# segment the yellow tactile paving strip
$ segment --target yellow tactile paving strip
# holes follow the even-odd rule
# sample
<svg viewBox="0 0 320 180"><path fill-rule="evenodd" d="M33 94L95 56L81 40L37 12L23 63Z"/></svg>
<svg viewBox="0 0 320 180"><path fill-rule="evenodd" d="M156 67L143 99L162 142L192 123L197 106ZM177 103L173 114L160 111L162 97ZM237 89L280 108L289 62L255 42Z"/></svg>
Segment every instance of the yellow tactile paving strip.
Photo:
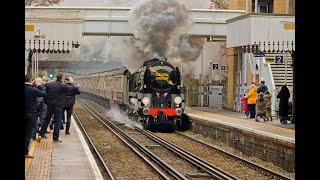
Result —
<svg viewBox="0 0 320 180"><path fill-rule="evenodd" d="M258 131L262 131L278 135L284 136L290 138L294 138L295 136L295 130L288 129L274 126L273 125L269 125L265 123L258 123L253 121L245 120L239 118L228 116L217 114L209 112L200 111L192 109L187 109L187 113L195 114L201 116L214 119L225 122L228 122L235 125L242 126L249 128L252 128Z"/></svg>
<svg viewBox="0 0 320 180"><path fill-rule="evenodd" d="M25 167L26 175L25 179L28 180L36 180L34 179L41 180L50 180L51 157L52 153L52 133L50 133L46 134L47 138L45 139L41 139L41 142L39 142L33 141L30 150L30 154L35 156L31 160L30 158L26 158L25 163Z"/></svg>

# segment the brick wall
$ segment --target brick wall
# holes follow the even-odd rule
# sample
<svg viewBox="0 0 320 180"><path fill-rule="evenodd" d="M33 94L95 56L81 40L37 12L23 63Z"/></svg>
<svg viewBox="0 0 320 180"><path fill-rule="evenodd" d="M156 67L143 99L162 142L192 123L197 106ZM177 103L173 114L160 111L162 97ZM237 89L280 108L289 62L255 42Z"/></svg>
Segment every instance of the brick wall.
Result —
<svg viewBox="0 0 320 180"><path fill-rule="evenodd" d="M238 59L237 49L235 48L228 48L227 51L227 62L228 72L227 93L228 91L227 98L227 104L226 108L230 110L234 109L233 108L233 105L235 93L236 76Z"/></svg>
<svg viewBox="0 0 320 180"><path fill-rule="evenodd" d="M286 12L286 0L274 0L274 6L273 13L276 14L285 14ZM229 3L229 9L234 10L245 10L246 8L246 4L245 6L246 0L230 0ZM248 10L250 14L252 11L252 0L248 0Z"/></svg>
<svg viewBox="0 0 320 180"><path fill-rule="evenodd" d="M246 0L230 0L229 3L229 9L234 10L246 10ZM252 0L248 0L248 10L250 14L252 11Z"/></svg>
<svg viewBox="0 0 320 180"><path fill-rule="evenodd" d="M274 8L273 10L274 14L285 14L286 12L286 0L274 0Z"/></svg>
<svg viewBox="0 0 320 180"><path fill-rule="evenodd" d="M192 119L191 122L192 126L191 128L194 133L203 135L205 138L209 138L215 141L223 143L243 153L248 156L252 156L273 164L284 169L289 172L295 172L295 144L277 139L257 134L240 129L212 122L199 119Z"/></svg>

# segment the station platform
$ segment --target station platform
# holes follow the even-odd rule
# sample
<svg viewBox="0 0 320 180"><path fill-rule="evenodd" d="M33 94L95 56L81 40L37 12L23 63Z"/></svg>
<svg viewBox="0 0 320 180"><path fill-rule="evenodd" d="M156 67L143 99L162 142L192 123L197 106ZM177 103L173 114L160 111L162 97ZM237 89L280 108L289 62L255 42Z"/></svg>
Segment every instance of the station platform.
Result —
<svg viewBox="0 0 320 180"><path fill-rule="evenodd" d="M291 143L295 143L295 124L291 124L289 120L287 124L281 124L279 117L273 117L273 121L268 121L264 122L262 118L260 118L260 122L255 122L254 118L246 118L244 112L237 112L229 110L217 108L205 107L186 107L185 112L191 117L211 121L228 126L245 130L254 133L259 134L277 139L286 141Z"/></svg>
<svg viewBox="0 0 320 180"><path fill-rule="evenodd" d="M244 112L236 112L228 110L208 107L188 107L184 110L188 115L192 124L192 131L196 134L201 134L203 137L208 138L216 142L222 143L250 157L254 157L277 166L290 173L295 173L295 124L292 124L289 120L287 124L281 124L279 117L273 117L273 121L267 121L265 122L261 117L257 123L254 118L246 118Z"/></svg>
<svg viewBox="0 0 320 180"><path fill-rule="evenodd" d="M102 175L79 128L73 118L71 120L70 134L65 136L65 131L61 129L59 138L63 142L53 142L52 135L52 130L46 134L47 138L43 139L39 142L33 140L30 149L29 153L35 157L33 158L25 158L25 179L30 180L41 179L45 180L60 179L69 179L67 180L76 179L83 179L88 180L92 179L96 180L103 179Z"/></svg>

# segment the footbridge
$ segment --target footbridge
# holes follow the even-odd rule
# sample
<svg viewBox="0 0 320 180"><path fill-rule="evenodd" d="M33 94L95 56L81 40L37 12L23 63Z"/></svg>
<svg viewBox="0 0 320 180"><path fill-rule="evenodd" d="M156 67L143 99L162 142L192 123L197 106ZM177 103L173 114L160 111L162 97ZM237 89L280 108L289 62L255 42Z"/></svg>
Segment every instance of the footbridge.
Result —
<svg viewBox="0 0 320 180"><path fill-rule="evenodd" d="M133 29L129 23L131 7L26 7L25 9L25 48L34 52L43 53L55 52L62 53L69 53L72 48L77 48L81 43L82 36L133 36ZM246 12L242 10L222 10L200 9L189 9L189 15L192 22L190 27L185 34L198 37L207 38L211 41L226 41L227 25L227 20L244 14Z"/></svg>

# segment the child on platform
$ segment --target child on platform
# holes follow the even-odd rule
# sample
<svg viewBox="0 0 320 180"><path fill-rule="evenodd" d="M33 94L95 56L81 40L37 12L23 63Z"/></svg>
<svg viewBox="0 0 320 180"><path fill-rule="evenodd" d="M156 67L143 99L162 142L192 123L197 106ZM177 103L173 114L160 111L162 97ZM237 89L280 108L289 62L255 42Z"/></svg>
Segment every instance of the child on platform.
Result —
<svg viewBox="0 0 320 180"><path fill-rule="evenodd" d="M249 112L247 100L248 99L244 98L246 95L247 94L242 95L244 96L240 95L240 99L242 102L242 110L245 114L245 118L249 118Z"/></svg>
<svg viewBox="0 0 320 180"><path fill-rule="evenodd" d="M264 94L264 99L267 101L266 106L266 117L268 122L269 120L272 121L271 106L272 105L271 100L272 95L270 94L268 90L266 90Z"/></svg>

